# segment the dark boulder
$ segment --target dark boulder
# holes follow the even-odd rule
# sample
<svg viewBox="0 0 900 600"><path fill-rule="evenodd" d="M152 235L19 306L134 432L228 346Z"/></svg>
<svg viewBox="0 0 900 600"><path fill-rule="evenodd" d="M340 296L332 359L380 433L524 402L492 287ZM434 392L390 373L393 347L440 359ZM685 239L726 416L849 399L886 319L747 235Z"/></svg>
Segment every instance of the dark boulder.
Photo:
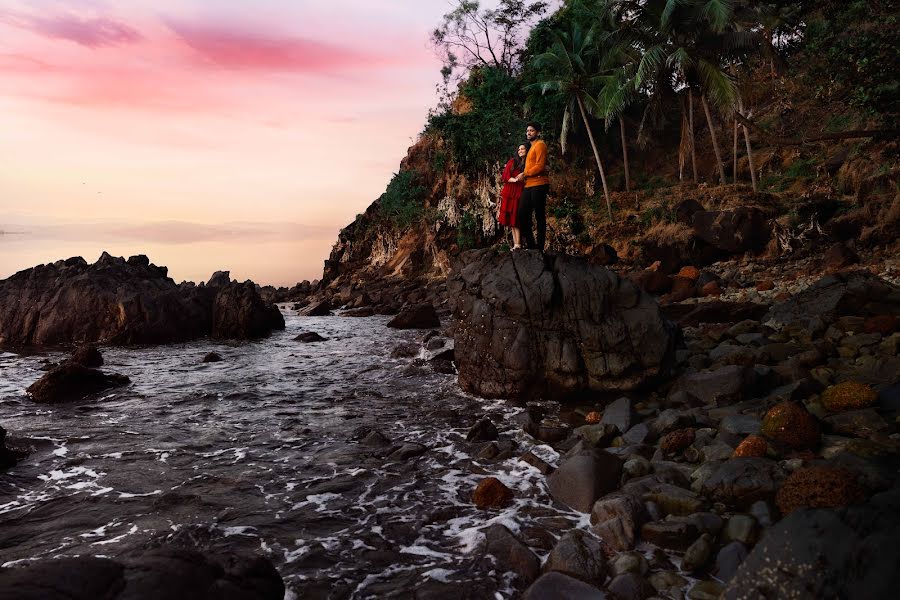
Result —
<svg viewBox="0 0 900 600"><path fill-rule="evenodd" d="M673 362L677 331L661 314L655 301L631 282L604 268L567 255L544 255L531 251L499 254L490 249L465 252L459 256L448 284L453 314L456 320L455 353L460 385L467 391L486 397L516 398L536 395L563 396L588 391L631 390L645 385L668 373Z"/></svg>
<svg viewBox="0 0 900 600"><path fill-rule="evenodd" d="M747 457L729 459L717 466L706 480L702 482L702 493L715 501L741 509L746 509L759 500L772 501L778 484L782 474L777 464L773 461L765 458Z"/></svg>
<svg viewBox="0 0 900 600"><path fill-rule="evenodd" d="M0 346L42 346L100 342L118 345L170 343L188 341L206 336L223 337L258 337L283 327L283 320L276 306L262 301L252 282L212 286L188 284L177 285L168 275L167 269L151 264L145 257L115 258L104 252L95 264L89 265L80 257L24 270L0 282Z"/></svg>
<svg viewBox="0 0 900 600"><path fill-rule="evenodd" d="M363 318L374 316L375 312L373 308L369 307L360 307L358 308L353 308L340 313L340 316L344 317L348 317Z"/></svg>
<svg viewBox="0 0 900 600"><path fill-rule="evenodd" d="M0 600L155 600L163 598L189 598L199 600L283 600L285 588L278 572L268 560L262 557L212 556L190 550L162 547L136 557L116 559L90 557L60 558L38 561L22 567L0 569Z"/></svg>
<svg viewBox="0 0 900 600"><path fill-rule="evenodd" d="M427 329L440 327L440 320L433 306L429 304L420 304L403 310L387 324L388 327L399 329Z"/></svg>
<svg viewBox="0 0 900 600"><path fill-rule="evenodd" d="M728 583L723 596L724 600L758 600L787 597L799 600L813 600L823 598L840 598L848 600L864 600L896 597L900 584L900 547L896 542L900 532L900 490L895 489L876 496L866 505L851 508L804 510L796 511L768 530Z"/></svg>
<svg viewBox="0 0 900 600"><path fill-rule="evenodd" d="M855 251L844 243L837 243L828 248L825 252L822 258L824 267L829 270L840 270L851 266L859 262L859 256Z"/></svg>
<svg viewBox="0 0 900 600"><path fill-rule="evenodd" d="M466 438L468 442L482 442L496 440L498 439L498 431L496 427L490 419L486 417L480 420L470 428Z"/></svg>
<svg viewBox="0 0 900 600"><path fill-rule="evenodd" d="M748 251L758 251L764 247L770 238L771 230L766 217L758 208L744 206L729 210L715 211L698 211L693 214L692 219L694 234L718 250L726 254L742 253Z"/></svg>
<svg viewBox="0 0 900 600"><path fill-rule="evenodd" d="M90 368L98 368L104 365L104 360L102 355L96 346L91 344L86 344L78 347L73 353L68 361Z"/></svg>
<svg viewBox="0 0 900 600"><path fill-rule="evenodd" d="M0 472L14 466L24 455L23 453L7 447L6 443L7 439L7 431L0 425Z"/></svg>
<svg viewBox="0 0 900 600"><path fill-rule="evenodd" d="M767 305L748 302L729 302L715 300L696 304L669 304L662 308L664 315L683 327L695 327L703 323L711 324L716 323L731 323L746 320L758 320L769 310Z"/></svg>
<svg viewBox="0 0 900 600"><path fill-rule="evenodd" d="M202 363L206 363L221 362L223 359L221 355L215 352L209 352L202 358Z"/></svg>
<svg viewBox="0 0 900 600"><path fill-rule="evenodd" d="M606 563L599 540L584 531L576 529L564 535L549 554L543 566L543 572L558 571L588 582L602 585L606 577Z"/></svg>
<svg viewBox="0 0 900 600"><path fill-rule="evenodd" d="M321 335L315 332L304 332L295 337L293 341L298 341L304 343L313 343L327 341L327 338L322 337Z"/></svg>
<svg viewBox="0 0 900 600"><path fill-rule="evenodd" d="M297 312L301 316L313 317L322 316L329 316L331 313L331 306L329 300L320 300L311 303Z"/></svg>
<svg viewBox="0 0 900 600"><path fill-rule="evenodd" d="M504 525L494 524L482 530L485 537L484 546L487 553L493 555L503 567L517 574L527 583L534 581L540 574L540 559Z"/></svg>
<svg viewBox="0 0 900 600"><path fill-rule="evenodd" d="M522 600L606 600L607 596L601 590L582 581L559 572L552 571L543 575L528 588L522 596Z"/></svg>
<svg viewBox="0 0 900 600"><path fill-rule="evenodd" d="M583 513L589 513L597 500L604 495L618 488L623 464L620 458L602 450L591 450L574 455L563 462L557 470L547 477L547 483L550 493L554 499Z"/></svg>
<svg viewBox="0 0 900 600"><path fill-rule="evenodd" d="M83 400L87 396L109 389L129 384L129 377L117 374L109 374L74 363L65 363L48 372L37 381L27 388L26 392L35 402L46 403L58 403Z"/></svg>

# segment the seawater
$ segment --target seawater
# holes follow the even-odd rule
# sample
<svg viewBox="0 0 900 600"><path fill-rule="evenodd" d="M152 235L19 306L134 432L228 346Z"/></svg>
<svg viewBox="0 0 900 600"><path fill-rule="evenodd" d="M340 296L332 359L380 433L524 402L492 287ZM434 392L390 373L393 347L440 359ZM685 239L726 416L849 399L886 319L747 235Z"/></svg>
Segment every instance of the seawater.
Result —
<svg viewBox="0 0 900 600"><path fill-rule="evenodd" d="M386 327L387 318L300 317L283 307L287 329L258 342L227 344L206 340L180 345L103 349L106 370L130 376L131 385L83 402L64 405L38 405L27 398L23 390L42 375L46 362L64 360L63 354L28 355L0 354L0 425L35 449L26 459L0 477L0 565L10 566L53 557L81 555L118 556L167 542L214 551L261 552L270 558L284 578L289 598L356 598L465 593L468 598L504 598L514 594L513 576L479 550L480 528L500 522L546 551L566 529L585 525L585 516L552 506L541 472L516 458L500 462L476 460L477 448L464 440L473 419L485 414L520 445L516 457L530 448L552 463L559 457L550 447L536 445L511 421L519 409L505 403L480 400L459 391L455 376L437 373L422 361L389 357L399 343L420 340L423 332L399 332ZM475 484L485 476L496 476L516 492L515 504L502 511L479 511L470 500ZM395 443L419 443L428 447L424 455L404 460L389 460L382 449L358 443L367 429L377 430ZM292 340L303 331L316 331L329 340L306 345ZM224 362L200 364L204 353L220 352Z"/></svg>

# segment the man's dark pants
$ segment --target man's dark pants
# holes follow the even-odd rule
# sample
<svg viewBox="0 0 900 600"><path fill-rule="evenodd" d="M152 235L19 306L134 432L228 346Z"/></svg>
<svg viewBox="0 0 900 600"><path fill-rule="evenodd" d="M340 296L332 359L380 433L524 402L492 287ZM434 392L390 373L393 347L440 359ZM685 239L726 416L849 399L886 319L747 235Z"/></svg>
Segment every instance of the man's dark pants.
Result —
<svg viewBox="0 0 900 600"><path fill-rule="evenodd" d="M519 226L522 230L523 240L526 247L532 249L544 250L546 234L546 201L550 185L541 185L539 186L527 187L523 190L518 217ZM537 238L536 242L532 229L532 223L533 217L537 224Z"/></svg>

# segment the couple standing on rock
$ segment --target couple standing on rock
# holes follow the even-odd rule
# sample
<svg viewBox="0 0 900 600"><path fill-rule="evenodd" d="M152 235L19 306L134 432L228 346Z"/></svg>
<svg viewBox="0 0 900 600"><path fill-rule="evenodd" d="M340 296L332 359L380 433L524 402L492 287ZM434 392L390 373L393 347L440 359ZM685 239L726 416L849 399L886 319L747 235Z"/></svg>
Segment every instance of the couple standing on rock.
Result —
<svg viewBox="0 0 900 600"><path fill-rule="evenodd" d="M525 248L536 249L543 252L546 238L546 201L549 188L549 179L547 173L547 147L544 141L540 139L541 129L539 123L529 122L526 129L526 142L518 146L516 155L507 162L502 175L503 185L498 216L499 223L512 229L513 241L513 249ZM536 241L532 230L532 220L537 222L537 237Z"/></svg>

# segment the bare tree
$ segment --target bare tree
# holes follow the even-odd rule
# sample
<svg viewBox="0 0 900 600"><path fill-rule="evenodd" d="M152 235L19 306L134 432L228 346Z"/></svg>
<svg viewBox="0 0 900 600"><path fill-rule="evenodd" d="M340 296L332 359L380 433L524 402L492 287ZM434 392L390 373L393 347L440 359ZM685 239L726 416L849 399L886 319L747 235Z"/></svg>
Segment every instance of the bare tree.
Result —
<svg viewBox="0 0 900 600"><path fill-rule="evenodd" d="M481 8L480 2L472 0L451 0L452 10L444 15L442 22L432 33L431 41L443 62L442 74L447 87L454 79L462 79L472 68L489 67L500 69L512 75L518 71L522 42L522 31L547 11L548 2L529 0L501 0L495 9ZM462 69L463 73L457 74L457 69Z"/></svg>

